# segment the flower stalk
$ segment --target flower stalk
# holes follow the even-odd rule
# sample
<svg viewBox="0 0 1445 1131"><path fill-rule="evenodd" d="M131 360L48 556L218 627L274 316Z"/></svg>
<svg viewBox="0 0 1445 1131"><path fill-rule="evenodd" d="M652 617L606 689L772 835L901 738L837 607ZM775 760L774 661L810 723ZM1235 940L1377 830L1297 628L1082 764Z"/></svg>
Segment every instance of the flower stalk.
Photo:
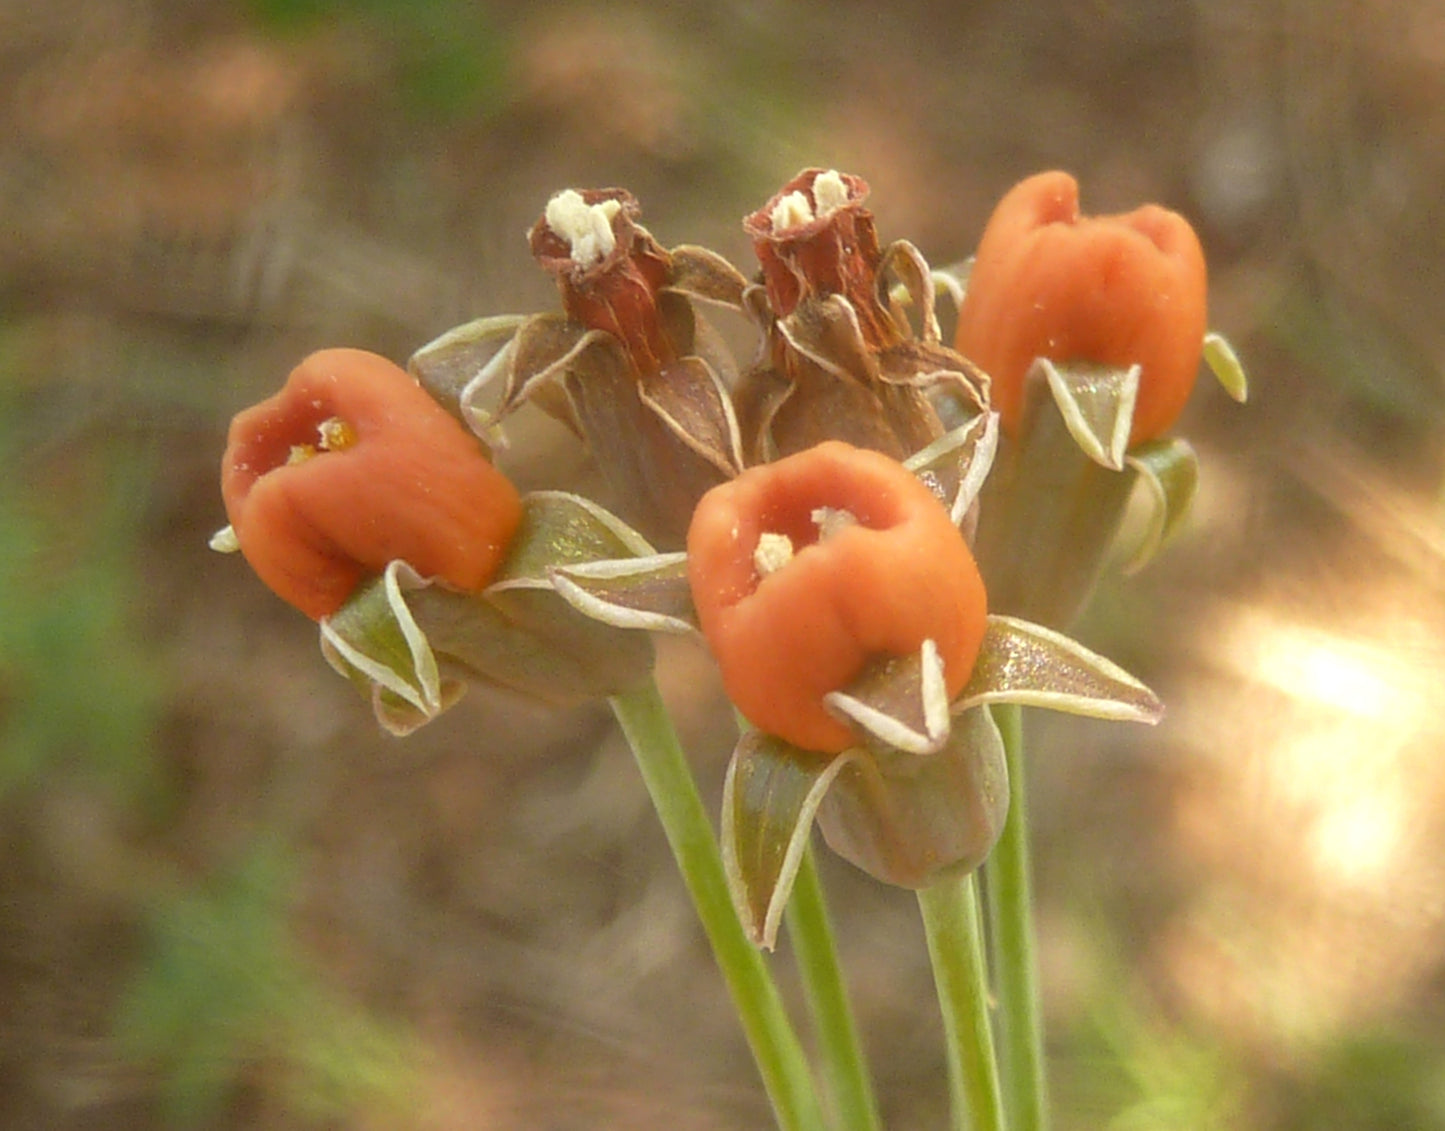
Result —
<svg viewBox="0 0 1445 1131"><path fill-rule="evenodd" d="M1014 1131L1044 1131L1048 1126L1048 1099L1037 963L1021 711L1017 704L999 704L991 708L1003 742L1013 801L999 839L983 868L990 956L999 1021L999 1052L1005 1105Z"/></svg>
<svg viewBox="0 0 1445 1131"><path fill-rule="evenodd" d="M917 893L943 1020L954 1131L1004 1131L1006 1124L988 1009L988 982L975 875L970 874L941 881Z"/></svg>
<svg viewBox="0 0 1445 1131"><path fill-rule="evenodd" d="M878 1131L880 1124L877 1103L837 954L834 935L814 854L810 846L804 853L784 917L812 1019L834 1119L839 1131Z"/></svg>
<svg viewBox="0 0 1445 1131"><path fill-rule="evenodd" d="M655 682L649 681L638 689L613 696L609 702L630 746L730 993L765 1085L780 1131L812 1131L823 1127L822 1113L808 1062L763 958L745 934L733 906L714 834L669 716Z"/></svg>

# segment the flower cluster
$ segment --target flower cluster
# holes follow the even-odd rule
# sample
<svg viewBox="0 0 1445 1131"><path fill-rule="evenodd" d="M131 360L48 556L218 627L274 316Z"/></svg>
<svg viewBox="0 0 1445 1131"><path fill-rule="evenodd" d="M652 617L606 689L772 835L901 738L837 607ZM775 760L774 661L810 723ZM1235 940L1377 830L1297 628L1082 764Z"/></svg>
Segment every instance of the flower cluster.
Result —
<svg viewBox="0 0 1445 1131"><path fill-rule="evenodd" d="M640 204L625 189L566 190L551 198L528 236L532 256L558 283L561 311L484 317L440 336L400 367L359 350L328 350L306 359L278 395L234 419L221 484L231 526L214 544L239 548L265 583L320 624L327 658L371 694L381 720L400 732L428 720L476 678L551 698L615 694L648 674L651 631L699 633L716 658L727 693L748 725L729 770L722 835L737 903L756 938L769 943L791 882L789 849L817 822L834 849L881 879L916 888L980 863L998 834L1009 800L999 738L985 705L1006 700L1152 722L1161 708L1147 687L1057 632L1067 617L1038 616L1015 571L1073 595L1098 562L1074 558L1069 579L1047 576L1051 555L1013 535L1035 529L1021 507L1076 456L1114 477L1101 494L1119 506L1137 477L1156 487L1165 529L1178 520L1192 456L1160 439L1182 409L1203 350L1241 393L1221 343L1205 336L1205 271L1198 241L1181 217L1151 206L1122 217L1080 219L1074 180L1059 172L1028 179L1006 196L985 231L966 291L904 240L881 246L860 177L809 168L743 221L760 265L754 280L701 246L662 247L640 223ZM530 402L565 423L586 443L607 480L612 510L559 490L520 497L490 459L511 414ZM702 308L728 308L755 324L761 344L752 365L737 365ZM955 348L943 343L935 303L941 292L962 295ZM1095 503L1054 491L1044 512Z"/></svg>

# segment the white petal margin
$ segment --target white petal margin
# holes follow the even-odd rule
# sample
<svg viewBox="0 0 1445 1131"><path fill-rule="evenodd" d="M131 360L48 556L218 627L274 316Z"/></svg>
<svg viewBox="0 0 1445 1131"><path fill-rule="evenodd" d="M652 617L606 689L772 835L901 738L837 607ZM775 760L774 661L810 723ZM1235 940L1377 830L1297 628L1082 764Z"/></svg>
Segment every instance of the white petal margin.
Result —
<svg viewBox="0 0 1445 1131"><path fill-rule="evenodd" d="M1136 363L1127 369L1089 365L1062 365L1042 356L1033 362L1033 373L1042 372L1069 431L1084 452L1097 463L1111 470L1123 470L1142 368Z"/></svg>
<svg viewBox="0 0 1445 1131"><path fill-rule="evenodd" d="M1152 690L1120 667L1068 637L1049 628L1019 619L995 614L989 616L985 638L970 681L952 707L955 715L979 704L1007 702L1110 720L1156 724L1163 716L1164 706Z"/></svg>
<svg viewBox="0 0 1445 1131"><path fill-rule="evenodd" d="M1203 342L1203 358L1216 378L1229 396L1237 402L1246 403L1248 395L1248 380L1242 364L1231 344L1219 333L1212 331L1205 334Z"/></svg>
<svg viewBox="0 0 1445 1131"><path fill-rule="evenodd" d="M507 449L509 445L505 431L497 413L490 409L480 407L478 401L484 391L495 382L499 374L504 374L511 366L515 351L514 336L498 350L461 389L459 395L459 407L468 425L480 438L498 448Z"/></svg>
<svg viewBox="0 0 1445 1131"><path fill-rule="evenodd" d="M923 710L924 731L920 732L887 712L841 691L829 693L823 698L826 707L893 748L917 755L934 754L948 739L951 727L950 707L944 677L944 665L934 640L925 639L920 650L920 694Z"/></svg>
<svg viewBox="0 0 1445 1131"><path fill-rule="evenodd" d="M933 269L931 277L936 296L947 293L956 311L960 310L966 297L968 286L974 263L974 258L970 257L960 262Z"/></svg>
<svg viewBox="0 0 1445 1131"><path fill-rule="evenodd" d="M653 547L638 533L606 509L586 497L559 490L538 490L524 496L524 506L529 510L546 505L578 508L598 524L619 542L624 550L639 558L650 558L658 556ZM545 589L553 587L551 579L544 571L514 576L504 576L515 566L516 550L514 543L512 555L502 568L503 579L492 583L484 592L489 593L503 592L509 589Z"/></svg>
<svg viewBox="0 0 1445 1131"><path fill-rule="evenodd" d="M616 627L681 634L696 632L696 626L688 620L660 611L641 608L608 600L594 589L586 587L585 582L637 579L647 575L671 571L688 559L685 551L645 557L588 562L549 569L551 585L559 595L580 612L594 619Z"/></svg>
<svg viewBox="0 0 1445 1131"><path fill-rule="evenodd" d="M937 293L929 266L920 251L910 241L901 239L890 244L883 252L880 273L891 272L899 281L899 286L890 289L890 296L896 300L902 299L918 307L923 339L926 343L937 344L942 338L936 314L936 299Z"/></svg>
<svg viewBox="0 0 1445 1131"><path fill-rule="evenodd" d="M407 363L408 370L426 386L431 370L439 370L438 381L456 390L461 411L475 431L484 439L501 447L505 441L501 428L489 413L474 406L476 392L505 370L513 336L526 320L524 315L500 315L480 318L448 330L413 353ZM466 371L476 370L467 380L459 381L447 374L448 370Z"/></svg>
<svg viewBox="0 0 1445 1131"><path fill-rule="evenodd" d="M348 674L338 663L338 659L370 679L378 688L390 691L428 718L436 717L445 707L437 664L427 639L417 624L402 595L403 582L409 588L422 588L429 583L406 562L397 559L388 565L382 577L387 603L407 646L416 683L409 682L393 669L371 658L347 641L333 626L329 617L320 621L321 649L328 662L342 675Z"/></svg>
<svg viewBox="0 0 1445 1131"><path fill-rule="evenodd" d="M956 526L961 523L980 492L994 463L999 441L999 417L997 412L985 412L965 424L949 431L904 461L904 467L920 476L950 453L973 444L973 451L967 468L949 505L951 519Z"/></svg>
<svg viewBox="0 0 1445 1131"><path fill-rule="evenodd" d="M1192 447L1182 439L1177 437L1140 445L1127 458L1128 465L1137 472L1149 495L1149 507L1147 525L1140 543L1123 568L1126 574L1135 574L1150 562L1164 543L1175 533L1186 517L1197 491L1199 474L1198 459Z"/></svg>
<svg viewBox="0 0 1445 1131"><path fill-rule="evenodd" d="M750 756L763 757L762 743L785 743L750 729L743 734L730 760L724 783L721 826L721 856L727 883L742 924L751 941L769 951L774 949L779 926L809 839L818 807L836 778L847 765L862 756L858 750L846 751L836 756L817 774L797 805L781 822L787 829L786 845L776 875L769 878L772 885L761 918L755 912L747 875L740 860L737 840L736 779L739 763Z"/></svg>

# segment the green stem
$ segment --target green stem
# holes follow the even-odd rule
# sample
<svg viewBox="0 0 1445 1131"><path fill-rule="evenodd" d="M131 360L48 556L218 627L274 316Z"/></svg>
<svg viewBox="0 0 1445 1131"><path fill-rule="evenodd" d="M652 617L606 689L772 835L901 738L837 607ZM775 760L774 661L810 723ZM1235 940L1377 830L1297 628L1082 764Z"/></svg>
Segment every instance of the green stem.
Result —
<svg viewBox="0 0 1445 1131"><path fill-rule="evenodd" d="M785 914L788 932L813 1020L837 1124L844 1131L878 1131L880 1123L877 1105L838 959L831 924L811 845L804 852Z"/></svg>
<svg viewBox="0 0 1445 1131"><path fill-rule="evenodd" d="M999 704L992 709L1004 743L1011 802L1004 829L984 868L991 950L1001 1025L1001 1059L1007 1108L1017 1131L1045 1131L1048 1125L1047 1090L1037 966L1021 712L1017 704Z"/></svg>
<svg viewBox="0 0 1445 1131"><path fill-rule="evenodd" d="M789 1021L778 992L759 951L748 941L731 901L715 837L669 715L654 681L649 680L639 688L618 694L609 703L630 744L664 831L733 999L781 1131L810 1131L823 1126L821 1110L805 1053Z"/></svg>
<svg viewBox="0 0 1445 1131"><path fill-rule="evenodd" d="M954 1128L958 1131L1002 1131L1006 1126L988 1011L989 996L975 876L943 880L917 893L944 1024Z"/></svg>

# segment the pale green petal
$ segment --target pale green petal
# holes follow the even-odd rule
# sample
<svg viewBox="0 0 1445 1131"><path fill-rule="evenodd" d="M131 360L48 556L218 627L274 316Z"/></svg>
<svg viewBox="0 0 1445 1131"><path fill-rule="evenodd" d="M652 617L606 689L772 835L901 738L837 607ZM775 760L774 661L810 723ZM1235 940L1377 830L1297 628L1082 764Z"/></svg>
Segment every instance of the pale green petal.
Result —
<svg viewBox="0 0 1445 1131"><path fill-rule="evenodd" d="M615 627L677 633L696 632L697 621L687 574L687 554L679 552L646 557L588 562L551 570L549 575L556 592L580 612Z"/></svg>
<svg viewBox="0 0 1445 1131"><path fill-rule="evenodd" d="M1248 380L1242 364L1231 344L1221 334L1211 331L1205 335L1203 345L1203 359L1231 398L1240 403L1246 402L1248 395Z"/></svg>
<svg viewBox="0 0 1445 1131"><path fill-rule="evenodd" d="M441 713L456 696L444 693L434 654L405 600L403 591L428 585L405 561L392 561L380 578L359 588L337 612L319 622L323 655L340 674L370 683L379 722L393 731L411 730ZM396 712L398 705L405 704L411 711ZM398 703L389 703L384 697L393 697Z"/></svg>
<svg viewBox="0 0 1445 1131"><path fill-rule="evenodd" d="M792 890L819 804L837 775L858 753L852 750L830 758L798 750L781 739L749 729L736 745L724 782L721 829L721 851L726 876L741 922L752 941L770 951L775 945L778 926Z"/></svg>
<svg viewBox="0 0 1445 1131"><path fill-rule="evenodd" d="M1008 702L1112 720L1157 723L1163 714L1163 704L1151 690L1120 667L1052 629L1011 617L990 614L985 639L970 680L954 706L955 713L983 703Z"/></svg>
<svg viewBox="0 0 1445 1131"><path fill-rule="evenodd" d="M1083 451L1095 462L1111 470L1123 470L1142 369L1136 364L1125 369L1086 362L1057 363L1045 357L1034 361L1035 371L1042 370L1068 430Z"/></svg>
<svg viewBox="0 0 1445 1131"><path fill-rule="evenodd" d="M950 714L942 661L934 640L925 640L918 653L907 657L892 657L873 665L847 689L825 695L824 702L830 711L865 731L890 747L917 755L932 754L947 741L950 729Z"/></svg>
<svg viewBox="0 0 1445 1131"><path fill-rule="evenodd" d="M1128 464L1137 471L1149 494L1148 524L1143 539L1125 567L1126 572L1133 573L1143 568L1185 520L1197 490L1199 474L1198 459L1192 447L1183 439L1171 438L1140 445L1128 455Z"/></svg>

